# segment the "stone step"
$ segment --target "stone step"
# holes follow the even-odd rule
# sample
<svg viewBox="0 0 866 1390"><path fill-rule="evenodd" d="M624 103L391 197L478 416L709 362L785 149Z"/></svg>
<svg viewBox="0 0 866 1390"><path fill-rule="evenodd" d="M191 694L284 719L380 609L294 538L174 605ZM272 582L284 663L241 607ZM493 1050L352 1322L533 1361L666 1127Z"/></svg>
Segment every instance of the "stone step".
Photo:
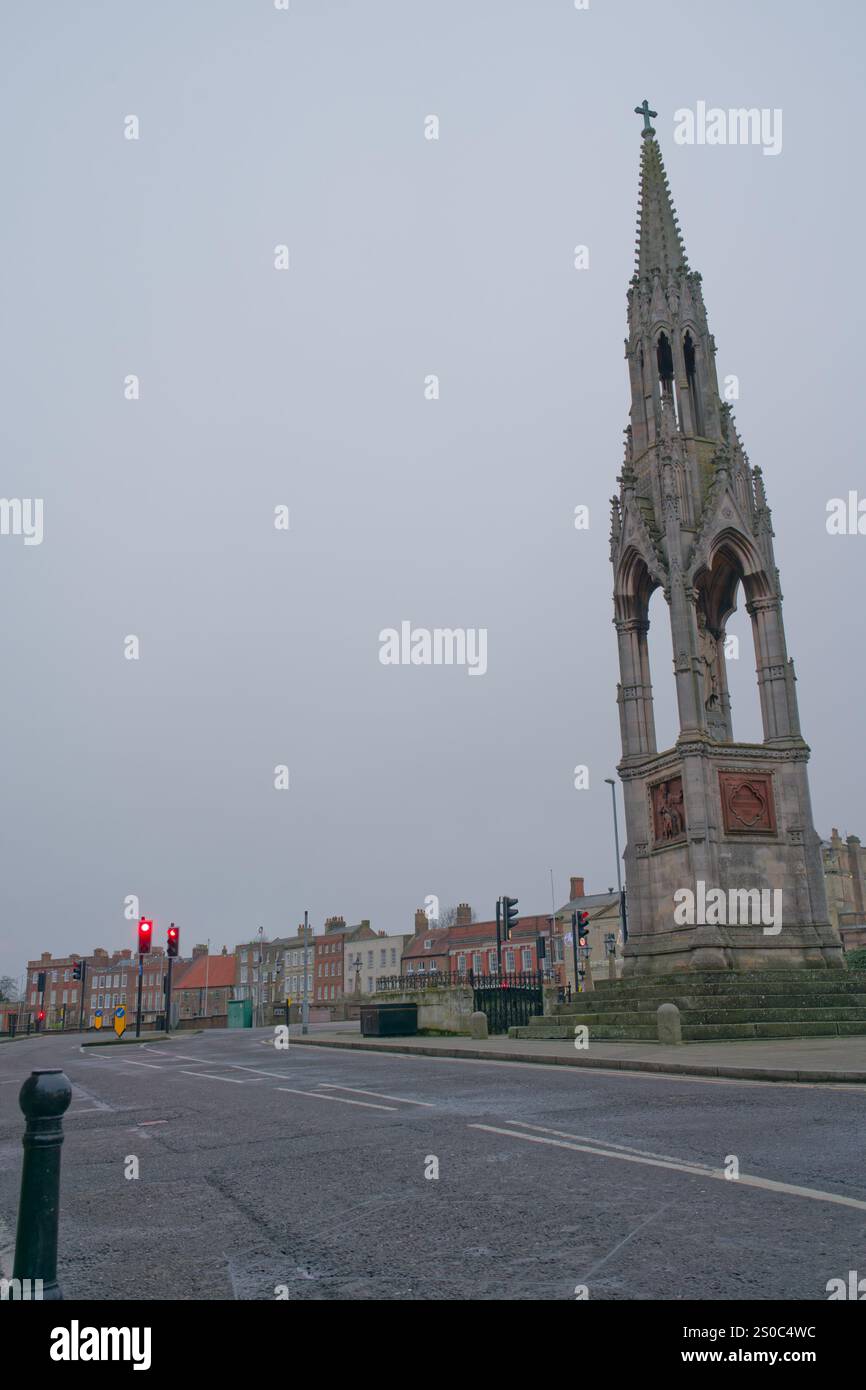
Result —
<svg viewBox="0 0 866 1390"><path fill-rule="evenodd" d="M814 1022L829 1021L866 1022L866 1007L758 1007L739 1000L739 1006L727 1008L679 1008L682 1024L744 1023L752 1021L773 1022L795 1021ZM599 1012L577 1012L546 1017L535 1016L527 1026L533 1028L544 1026L559 1026L565 1030L576 1025L584 1025L593 1028L600 1025L629 1025L653 1027L657 1024L655 1010L632 1010L624 1009Z"/></svg>
<svg viewBox="0 0 866 1390"><path fill-rule="evenodd" d="M694 1024L683 1025L682 1034L684 1041L718 1041L757 1038L866 1035L866 1019L857 1022L843 1021L807 1022L792 1020L785 1022L764 1022L760 1020L734 1023ZM599 1024L593 1022L590 1026L590 1041L657 1041L657 1028L640 1025L603 1023ZM511 1037L536 1040L573 1040L573 1029L554 1024L547 1025L514 1027L508 1030Z"/></svg>
<svg viewBox="0 0 866 1390"><path fill-rule="evenodd" d="M569 1017L575 1012L605 1016L610 1012L621 1012L654 1013L662 1003L675 1003L682 1011L709 1010L723 1010L728 1008L771 1009L855 1009L866 1008L866 993L835 994L815 993L784 994L774 992L765 994L752 993L740 996L721 994L682 994L662 993L648 997L629 995L594 999L592 994L577 997L570 1002L555 1005L551 1017Z"/></svg>
<svg viewBox="0 0 866 1390"><path fill-rule="evenodd" d="M639 994L675 991L685 993L745 992L755 990L761 991L788 992L791 988L812 990L819 985L821 992L863 992L866 988L866 972L856 971L823 971L749 972L683 972L677 975L637 977L629 977L614 982L602 979L594 981L594 992L600 995L623 992Z"/></svg>

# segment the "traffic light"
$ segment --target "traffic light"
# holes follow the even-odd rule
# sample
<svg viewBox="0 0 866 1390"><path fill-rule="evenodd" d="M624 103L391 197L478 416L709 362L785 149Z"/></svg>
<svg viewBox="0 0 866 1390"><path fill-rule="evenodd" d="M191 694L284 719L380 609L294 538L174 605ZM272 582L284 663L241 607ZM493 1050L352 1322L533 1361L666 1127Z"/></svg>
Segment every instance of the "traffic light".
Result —
<svg viewBox="0 0 866 1390"><path fill-rule="evenodd" d="M586 948L589 943L589 912L577 912L578 928L578 944L581 949Z"/></svg>
<svg viewBox="0 0 866 1390"><path fill-rule="evenodd" d="M138 950L139 954L145 954L150 952L152 943L152 938L153 924L151 920L143 917L139 920L138 929Z"/></svg>
<svg viewBox="0 0 866 1390"><path fill-rule="evenodd" d="M171 958L177 957L179 952L179 930L172 922L168 928L167 937L167 956Z"/></svg>
<svg viewBox="0 0 866 1390"><path fill-rule="evenodd" d="M46 984L46 972L39 972L37 976L37 988L40 993L44 995Z"/></svg>
<svg viewBox="0 0 866 1390"><path fill-rule="evenodd" d="M516 927L518 919L517 906L519 900L515 898L503 897L502 901L503 905L503 936L505 940L510 940L514 929Z"/></svg>
<svg viewBox="0 0 866 1390"><path fill-rule="evenodd" d="M40 1023L44 1021L45 1017L45 1010L40 1010L37 1015L37 1019Z"/></svg>
<svg viewBox="0 0 866 1390"><path fill-rule="evenodd" d="M82 977L82 961L74 961L73 964L72 975L72 979L76 981L80 981Z"/></svg>

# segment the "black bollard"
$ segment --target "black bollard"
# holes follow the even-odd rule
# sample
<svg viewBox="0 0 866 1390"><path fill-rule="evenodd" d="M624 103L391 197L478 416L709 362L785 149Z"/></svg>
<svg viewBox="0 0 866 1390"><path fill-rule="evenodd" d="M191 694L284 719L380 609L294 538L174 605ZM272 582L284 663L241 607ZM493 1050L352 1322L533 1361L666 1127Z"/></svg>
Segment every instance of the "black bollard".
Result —
<svg viewBox="0 0 866 1390"><path fill-rule="evenodd" d="M62 1295L57 1279L57 1251L59 1208L61 1147L63 1141L62 1116L70 1104L72 1092L70 1082L60 1069L34 1070L24 1083L19 1094L19 1104L26 1118L26 1127L22 1142L24 1149L13 1276L16 1280L41 1280L43 1300L60 1300Z"/></svg>

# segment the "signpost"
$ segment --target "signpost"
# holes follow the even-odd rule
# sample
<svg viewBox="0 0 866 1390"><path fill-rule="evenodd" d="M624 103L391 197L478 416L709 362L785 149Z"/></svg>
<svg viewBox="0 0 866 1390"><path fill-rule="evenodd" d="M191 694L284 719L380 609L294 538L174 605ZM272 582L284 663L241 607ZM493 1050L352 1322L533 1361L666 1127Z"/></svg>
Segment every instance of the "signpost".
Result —
<svg viewBox="0 0 866 1390"><path fill-rule="evenodd" d="M118 1037L121 1037L126 1028L126 1012L125 1007L121 1005L115 1009L114 1018L114 1029Z"/></svg>
<svg viewBox="0 0 866 1390"><path fill-rule="evenodd" d="M95 1012L94 1021L94 1027L98 1030L102 1028L103 1024L103 1010L98 1008Z"/></svg>

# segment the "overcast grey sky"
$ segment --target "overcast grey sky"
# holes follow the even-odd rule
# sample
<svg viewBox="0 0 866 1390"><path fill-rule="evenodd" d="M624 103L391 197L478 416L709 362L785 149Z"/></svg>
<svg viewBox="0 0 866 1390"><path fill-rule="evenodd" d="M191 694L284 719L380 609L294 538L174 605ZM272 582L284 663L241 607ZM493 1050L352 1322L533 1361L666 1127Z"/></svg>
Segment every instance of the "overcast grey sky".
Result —
<svg viewBox="0 0 866 1390"><path fill-rule="evenodd" d="M336 913L401 932L429 893L489 916L499 893L518 895L522 912L548 911L552 867L558 905L574 872L595 892L615 883L608 777L619 755L607 518L628 414L624 302L633 262L640 140L635 104L649 97L691 263L701 271L720 375L739 376L738 429L767 482L818 829L866 834L859 704L866 668L860 631L866 537L827 535L827 499L863 489L861 337L863 6L855 2L595 0L582 12L569 0L292 0L287 14L267 0L6 0L0 22L3 182L2 495L45 499L43 544L0 536L3 618L2 974L40 952L132 945L123 899L137 893L162 942L169 918L181 924L183 949L209 937L214 949ZM488 629L488 671L381 665L378 633L407 619L416 625ZM674 111L697 104L782 108L783 151L674 144ZM746 645L731 679L736 734L757 735L752 653ZM652 637L660 747L674 728L669 643ZM590 790L573 789L577 763L590 765ZM290 507L291 530L274 530L273 508ZM590 269L573 269L575 244L590 247ZM573 529L576 505L590 506L590 530ZM440 400L424 400L427 374L440 375ZM140 376L140 400L123 398L127 374ZM290 767L289 791L274 789L275 765ZM289 246L290 270L274 269L275 245ZM124 659L124 638L140 638L140 660ZM140 139L123 138L127 115L139 117ZM423 137L429 114L440 119L439 141Z"/></svg>

